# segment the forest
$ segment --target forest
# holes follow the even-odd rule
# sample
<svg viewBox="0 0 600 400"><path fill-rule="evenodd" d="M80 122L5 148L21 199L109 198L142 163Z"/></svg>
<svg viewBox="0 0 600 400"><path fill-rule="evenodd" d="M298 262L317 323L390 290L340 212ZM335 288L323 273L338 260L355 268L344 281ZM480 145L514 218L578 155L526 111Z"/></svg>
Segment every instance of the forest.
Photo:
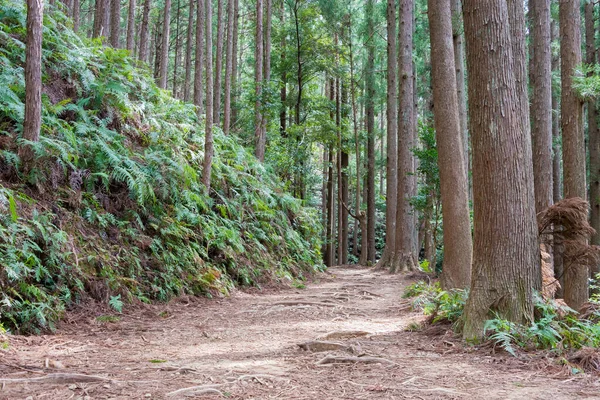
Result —
<svg viewBox="0 0 600 400"><path fill-rule="evenodd" d="M596 398L600 363L600 3L587 0L0 0L0 398L285 398L289 399L400 398Z"/></svg>

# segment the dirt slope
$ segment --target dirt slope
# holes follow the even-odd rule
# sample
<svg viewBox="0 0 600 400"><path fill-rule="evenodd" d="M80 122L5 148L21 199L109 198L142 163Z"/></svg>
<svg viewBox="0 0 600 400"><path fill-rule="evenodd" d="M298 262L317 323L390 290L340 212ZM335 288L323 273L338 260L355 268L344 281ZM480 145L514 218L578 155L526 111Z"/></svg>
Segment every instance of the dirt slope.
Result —
<svg viewBox="0 0 600 400"><path fill-rule="evenodd" d="M492 355L483 351L466 353L452 337L433 337L403 330L412 322L420 320L421 316L410 312L407 301L400 298L407 281L403 278L360 268L332 268L309 288L257 293L237 293L229 299L211 300L182 299L169 305L149 307L123 316L116 322L99 322L96 315L72 314L55 335L49 336L11 338L11 350L0 352L0 379L27 379L31 381L6 381L0 391L0 399L222 399L507 399L596 399L600 390L598 379L592 376L568 376L562 368L546 362L522 360L503 355ZM48 375L75 373L92 375L110 380L84 383L70 382L71 375ZM359 363L317 364L328 356L344 357L347 362L358 357ZM302 349L297 345L322 338L335 331L325 344L313 343L306 346L322 353Z"/></svg>

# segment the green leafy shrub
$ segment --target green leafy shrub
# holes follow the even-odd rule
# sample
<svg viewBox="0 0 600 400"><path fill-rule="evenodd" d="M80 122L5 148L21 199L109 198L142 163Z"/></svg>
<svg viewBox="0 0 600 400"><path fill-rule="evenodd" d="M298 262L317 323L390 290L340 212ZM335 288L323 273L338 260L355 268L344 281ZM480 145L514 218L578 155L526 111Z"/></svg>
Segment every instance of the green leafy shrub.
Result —
<svg viewBox="0 0 600 400"><path fill-rule="evenodd" d="M294 281L322 268L320 252L321 227L315 212L285 192L283 184L232 137L226 137L215 127L215 155L210 196L205 194L200 178L204 144L203 122L192 105L173 99L167 92L158 89L149 73L123 50L113 49L75 35L62 14L54 10L44 16L43 65L43 125L39 143L30 143L36 155L35 166L23 174L17 152L21 139L24 103L24 61L25 5L21 2L0 0L0 233L0 321L8 329L31 333L50 328L73 303L90 296L120 312L125 302L164 300L183 293L213 295L226 293L235 285L257 285L271 281Z"/></svg>
<svg viewBox="0 0 600 400"><path fill-rule="evenodd" d="M468 294L466 290L442 290L438 282L430 284L423 281L420 281L408 286L404 293L404 298L414 298L413 303L413 308L423 311L424 314L429 316L430 323L456 323L461 317Z"/></svg>

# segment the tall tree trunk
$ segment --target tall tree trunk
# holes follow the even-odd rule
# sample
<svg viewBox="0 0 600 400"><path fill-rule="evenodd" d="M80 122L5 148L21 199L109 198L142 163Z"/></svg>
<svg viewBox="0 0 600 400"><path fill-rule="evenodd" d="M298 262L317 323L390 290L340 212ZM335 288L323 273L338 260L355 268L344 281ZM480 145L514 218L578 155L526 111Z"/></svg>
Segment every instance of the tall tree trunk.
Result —
<svg viewBox="0 0 600 400"><path fill-rule="evenodd" d="M213 113L213 68L212 43L213 39L212 30L212 0L205 0L205 26L206 38L205 42L206 48L205 66L206 74L206 109L205 132L205 146L202 176L202 181L205 186L207 194L210 193L212 161L214 149L212 128L213 124L212 111ZM199 18L198 22L203 21Z"/></svg>
<svg viewBox="0 0 600 400"><path fill-rule="evenodd" d="M552 166L552 98L551 75L551 29L550 0L530 0L531 28L532 71L531 80L532 85L531 110L534 182L537 215L553 203Z"/></svg>
<svg viewBox="0 0 600 400"><path fill-rule="evenodd" d="M233 57L233 47L234 15L234 0L228 0L228 4L227 9L228 13L227 18L227 33L226 56L225 90L224 93L224 113L223 132L227 135L229 133L231 122L231 86L233 71L233 65L236 61Z"/></svg>
<svg viewBox="0 0 600 400"><path fill-rule="evenodd" d="M237 111L238 79L238 41L239 19L239 0L234 0L234 14L233 37L233 44L232 67L232 91L231 122L230 124L232 128L237 120Z"/></svg>
<svg viewBox="0 0 600 400"><path fill-rule="evenodd" d="M334 148L330 143L328 150L327 168L328 172L327 177L327 201L326 250L325 254L326 260L325 264L329 267L334 265L335 256L334 251L335 247L334 238L334 227L335 223L334 206L335 208L334 199L334 194L335 190L334 186L333 165L333 160ZM335 96L334 79L329 77L328 84L328 88L327 92L329 100L333 103ZM330 111L329 117L333 122L334 118L333 111Z"/></svg>
<svg viewBox="0 0 600 400"><path fill-rule="evenodd" d="M214 124L219 124L220 120L221 100L221 86L222 72L223 50L223 38L224 34L223 13L224 0L218 0L217 19L217 27L216 50L214 85L213 118Z"/></svg>
<svg viewBox="0 0 600 400"><path fill-rule="evenodd" d="M577 95L573 87L573 77L575 70L582 62L581 46L580 7L580 0L561 0L559 4L561 46L560 50L561 58L561 118L563 145L564 191L565 198L577 197L586 199L585 164L585 145L583 129L583 104ZM577 265L573 263L566 263L564 274L564 301L572 308L577 310L588 300L588 268L584 265Z"/></svg>
<svg viewBox="0 0 600 400"><path fill-rule="evenodd" d="M396 226L396 242L394 259L390 267L390 272L400 272L414 269L417 264L413 247L414 219L410 203L410 199L412 187L413 157L411 150L414 146L415 113L414 98L413 41L414 6L413 0L400 0L400 6L399 13L400 17L398 37L398 65L399 87L398 116L398 174L397 197Z"/></svg>
<svg viewBox="0 0 600 400"><path fill-rule="evenodd" d="M342 136L340 149L341 157L341 181L339 190L341 191L340 219L341 229L340 241L343 245L340 263L344 265L348 264L349 232L349 224L348 220L349 214L347 207L349 206L349 179L348 175L349 159L349 155ZM348 95L347 86L342 82L341 92L342 112L341 118L345 120L348 118L347 111Z"/></svg>
<svg viewBox="0 0 600 400"><path fill-rule="evenodd" d="M110 34L110 42L112 47L116 48L120 48L120 22L121 0L111 0L111 15L110 19L111 23Z"/></svg>
<svg viewBox="0 0 600 400"><path fill-rule="evenodd" d="M181 47L180 25L181 7L180 0L177 0L176 9L176 21L175 44L175 53L174 60L172 92L173 97L176 98L178 97L178 83L177 85L178 77L178 73L180 61Z"/></svg>
<svg viewBox="0 0 600 400"><path fill-rule="evenodd" d="M465 171L463 138L461 130L454 61L450 0L428 0L428 12L430 31L434 117L438 155L442 207L444 250L443 270L441 279L443 287L447 289L468 287L471 279L472 247L468 193L467 175Z"/></svg>
<svg viewBox="0 0 600 400"><path fill-rule="evenodd" d="M132 56L135 49L135 20L136 4L136 0L129 0L127 27L126 47L130 52Z"/></svg>
<svg viewBox="0 0 600 400"><path fill-rule="evenodd" d="M192 93L191 89L192 65L194 35L193 26L194 28L194 16L195 0L189 0L189 9L188 22L186 44L185 72L184 89L184 101L190 101Z"/></svg>
<svg viewBox="0 0 600 400"><path fill-rule="evenodd" d="M106 17L109 4L109 0L96 0L95 5L94 21L92 37L95 38L106 35L107 27L108 22Z"/></svg>
<svg viewBox="0 0 600 400"><path fill-rule="evenodd" d="M263 0L256 0L256 23L255 46L255 94L256 98L255 107L255 155L261 162L264 161L265 148L264 148L262 140L262 104L261 100L262 94L264 58L263 49Z"/></svg>
<svg viewBox="0 0 600 400"><path fill-rule="evenodd" d="M523 122L527 117L522 102L521 83L517 81L519 62L515 61L513 40L522 40L510 31L521 27L510 25L508 6L506 0L486 0L482 7L482 0L464 0L464 12L470 110L470 128L473 150L474 228L473 276L469 298L465 307L463 336L468 339L479 339L483 337L484 323L493 313L512 322L527 324L533 322L533 290L540 260L533 188L533 169L529 136Z"/></svg>
<svg viewBox="0 0 600 400"><path fill-rule="evenodd" d="M163 17L163 26L161 48L160 60L159 83L159 87L163 89L167 88L169 58L169 54L170 23L171 0L165 0L164 10Z"/></svg>
<svg viewBox="0 0 600 400"><path fill-rule="evenodd" d="M561 191L562 185L561 161L562 157L562 151L560 143L561 138L560 127L560 118L558 92L553 90L552 93L552 105L553 119L552 124L553 152L553 202L556 203L562 199ZM556 298L563 298L564 279L563 268L563 260L562 256L561 245L555 236L553 250L554 276L559 280L560 285L555 294ZM556 22L552 20L551 25L551 41L558 39L558 26ZM557 74L559 71L559 56L552 55L552 72Z"/></svg>
<svg viewBox="0 0 600 400"><path fill-rule="evenodd" d="M23 130L23 139L33 142L39 141L41 125L41 113L42 107L41 100L42 78L41 80L42 42L43 16L43 0L27 0L26 38L25 61L25 104ZM19 156L27 170L34 157L33 151L29 144L24 144L19 147Z"/></svg>
<svg viewBox="0 0 600 400"><path fill-rule="evenodd" d="M297 83L298 89L297 98L295 106L295 124L298 125L300 124L300 119L301 107L303 91L303 73L302 64L303 66L302 57L302 44L300 36L300 24L298 12L299 12L299 0L296 0L293 8L295 28L296 38L296 52L297 74Z"/></svg>
<svg viewBox="0 0 600 400"><path fill-rule="evenodd" d="M160 13L155 24L154 39L154 45L152 48L152 52L151 59L153 67L153 75L156 81L158 79L160 71L160 61L161 47L162 39L161 32Z"/></svg>
<svg viewBox="0 0 600 400"><path fill-rule="evenodd" d="M597 231L591 238L591 245L600 245L600 130L598 124L598 99L588 101L588 124L589 152L590 156L589 165L590 189L589 193L591 212L590 224ZM586 63L591 64L599 63L596 56L597 50L595 40L595 3L589 2L585 2L585 9L586 45ZM600 271L600 265L595 265L591 270L591 277L595 278Z"/></svg>
<svg viewBox="0 0 600 400"><path fill-rule="evenodd" d="M204 33L204 28L206 24L205 11L205 0L197 0L197 11L196 34L195 40L196 42L195 68L194 81L194 103L197 107L198 113L199 115L203 113L203 76L204 54L204 46L205 42ZM211 47L211 55L212 53L212 45Z"/></svg>
<svg viewBox="0 0 600 400"><path fill-rule="evenodd" d="M456 73L457 98L458 98L460 128L463 145L463 152L465 171L467 175L467 179L469 179L470 162L469 149L468 126L467 121L467 95L465 85L465 68L464 45L464 37L462 7L462 0L451 0L451 9L453 25L453 37L454 61ZM472 198L471 188L469 187L470 198Z"/></svg>
<svg viewBox="0 0 600 400"><path fill-rule="evenodd" d="M360 168L361 162L360 158L361 150L361 144L359 140L359 122L357 117L356 88L354 72L354 64L352 38L352 21L351 14L348 14L348 38L350 69L350 85L352 113L352 123L354 136L355 146L356 172L356 185L355 208L356 215L360 217L363 215L361 209L361 173ZM358 235L359 228L362 229L361 218L355 220L353 236L353 255L359 256ZM366 255L365 248L364 246L359 262L359 265L366 265L366 256L365 256L363 261L363 253ZM366 237L364 230L362 236Z"/></svg>
<svg viewBox="0 0 600 400"><path fill-rule="evenodd" d="M72 14L73 22L73 29L76 34L79 30L80 25L80 21L81 5L80 0L73 0L73 10Z"/></svg>
<svg viewBox="0 0 600 400"><path fill-rule="evenodd" d="M378 263L377 269L389 268L390 261L394 259L395 247L396 219L397 185L398 181L397 169L398 159L397 141L398 127L397 88L398 83L396 70L397 62L396 39L396 4L395 0L387 0L387 89L386 109L387 123L386 183L386 228L385 247L381 258Z"/></svg>
<svg viewBox="0 0 600 400"><path fill-rule="evenodd" d="M149 24L149 17L151 5L151 0L145 0L143 8L142 21L140 32L139 53L139 59L144 62L149 62L148 58Z"/></svg>
<svg viewBox="0 0 600 400"><path fill-rule="evenodd" d="M367 55L367 63L365 72L366 76L366 92L365 105L367 116L367 160L368 165L367 178L367 226L368 248L368 262L372 264L376 261L375 234L376 219L375 200L375 123L374 118L375 74L374 67L375 59L374 26L374 5L373 0L367 0L366 12L367 26L367 35L366 39Z"/></svg>
<svg viewBox="0 0 600 400"><path fill-rule="evenodd" d="M281 103L280 118L280 133L282 137L286 137L286 133L287 107L287 68L285 68L286 46L286 36L287 35L283 34L281 40L281 58L280 62L282 66L281 71L281 80L280 99ZM280 23L283 28L285 25L285 3L286 2L282 1L280 10L281 16L281 21Z"/></svg>
<svg viewBox="0 0 600 400"><path fill-rule="evenodd" d="M271 68L271 32L272 10L272 0L266 0L266 6L264 18L265 22L264 37L264 59L263 64L264 80L264 84L267 88L270 82ZM266 112L263 112L261 125L260 146L266 149L266 137L268 121Z"/></svg>

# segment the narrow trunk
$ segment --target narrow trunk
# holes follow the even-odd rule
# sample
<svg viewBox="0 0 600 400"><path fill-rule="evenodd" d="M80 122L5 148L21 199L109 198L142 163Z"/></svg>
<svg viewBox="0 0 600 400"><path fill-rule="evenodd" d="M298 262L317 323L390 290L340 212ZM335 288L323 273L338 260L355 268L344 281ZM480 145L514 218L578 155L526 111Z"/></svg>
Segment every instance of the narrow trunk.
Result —
<svg viewBox="0 0 600 400"><path fill-rule="evenodd" d="M39 141L41 125L41 112L42 108L41 97L42 82L41 65L42 58L43 0L27 0L26 38L25 61L25 104L23 130L23 139L31 142L35 142ZM19 156L25 167L28 170L33 160L34 155L30 145L26 143L19 147Z"/></svg>
<svg viewBox="0 0 600 400"><path fill-rule="evenodd" d="M80 21L81 5L80 0L73 0L73 10L72 14L73 22L73 29L76 34L79 30L80 25Z"/></svg>
<svg viewBox="0 0 600 400"><path fill-rule="evenodd" d="M213 120L214 124L219 124L220 121L221 93L222 65L223 59L223 38L224 34L223 13L224 0L218 0L217 20L216 56L214 78L214 89L213 112Z"/></svg>
<svg viewBox="0 0 600 400"><path fill-rule="evenodd" d="M598 100L595 99L588 102L588 123L589 153L590 157L589 166L590 189L589 193L591 212L590 224L597 231L591 238L591 245L600 245L600 130L598 124ZM591 3L585 3L586 46L586 63L593 64L598 62L596 57L595 28L595 4ZM595 278L600 271L600 265L595 265L591 270L591 277Z"/></svg>
<svg viewBox="0 0 600 400"><path fill-rule="evenodd" d="M265 151L262 140L262 101L261 103L263 80L263 69L264 63L263 56L263 0L256 0L256 23L255 46L255 97L256 95L254 124L255 132L255 155L261 162L264 161L264 155Z"/></svg>
<svg viewBox="0 0 600 400"><path fill-rule="evenodd" d="M266 0L266 6L264 18L265 19L264 40L264 63L263 67L264 75L264 84L267 88L269 86L271 71L271 32L272 10L272 0ZM266 135L268 122L267 113L263 113L262 118L261 127L260 146L266 149Z"/></svg>
<svg viewBox="0 0 600 400"><path fill-rule="evenodd" d="M564 182L564 198L570 198L577 197L586 199L585 164L585 145L583 127L583 104L577 95L573 87L573 77L576 69L582 62L581 46L580 9L580 0L563 0L559 2L561 49L560 47L561 63L561 115L563 154ZM565 266L564 277L564 301L572 308L577 310L588 300L588 268L584 265L577 265L567 262Z"/></svg>
<svg viewBox="0 0 600 400"><path fill-rule="evenodd" d="M194 84L194 103L197 107L197 111L199 115L203 113L203 76L204 54L204 46L205 42L204 33L204 29L206 22L204 12L205 4L205 0L197 0L197 7L196 36L195 40L196 45ZM212 53L212 46L211 48L211 55ZM211 68L212 70L212 63Z"/></svg>
<svg viewBox="0 0 600 400"><path fill-rule="evenodd" d="M170 22L171 0L165 0L164 10L163 15L163 26L160 59L159 86L160 88L165 89L167 88L168 73L169 55L169 46L170 26Z"/></svg>
<svg viewBox="0 0 600 400"><path fill-rule="evenodd" d="M109 0L96 0L95 5L94 21L92 37L95 38L106 35L107 27L107 9L109 5Z"/></svg>
<svg viewBox="0 0 600 400"><path fill-rule="evenodd" d="M191 92L192 61L193 53L194 31L193 29L194 25L194 16L195 0L189 0L189 10L187 31L186 44L185 74L184 88L183 97L186 102L190 101L192 90Z"/></svg>
<svg viewBox="0 0 600 400"><path fill-rule="evenodd" d="M149 17L151 5L151 0L145 0L143 9L141 29L140 32L139 59L144 62L148 62L148 56L149 22Z"/></svg>
<svg viewBox="0 0 600 400"><path fill-rule="evenodd" d="M374 107L375 85L374 67L375 60L374 27L374 7L373 0L368 0L366 9L367 17L367 41L366 45L367 49L366 82L366 94L365 105L367 116L367 158L368 162L367 181L367 226L368 248L368 262L374 264L376 259L375 238L376 215L375 204L375 123Z"/></svg>
<svg viewBox="0 0 600 400"><path fill-rule="evenodd" d="M206 79L206 109L205 132L205 146L202 175L202 181L206 188L206 194L210 193L212 161L213 155L213 134L212 130L213 92L212 39L212 0L205 0L204 7L206 15L205 22L206 39L205 42L206 47L205 49L206 55L205 59ZM198 22L203 21L199 17Z"/></svg>
<svg viewBox="0 0 600 400"><path fill-rule="evenodd" d="M412 188L413 156L411 150L414 146L415 114L414 96L413 43L414 1L410 0L400 0L400 6L399 13L400 17L398 37L398 65L399 87L398 116L398 154L397 158L398 162L397 206L396 217L396 238L395 255L390 267L390 272L398 272L412 270L416 267L417 263L414 253L414 218L410 201Z"/></svg>
<svg viewBox="0 0 600 400"><path fill-rule="evenodd" d="M447 289L466 288L470 284L472 256L472 242L471 235L467 177L465 171L463 137L461 132L454 60L450 0L428 0L428 12L430 31L434 117L438 155L438 161L442 207L444 250L443 270L441 278L442 286Z"/></svg>
<svg viewBox="0 0 600 400"><path fill-rule="evenodd" d="M178 87L178 73L180 61L181 47L180 24L181 9L180 0L177 0L176 9L176 21L175 44L175 52L174 59L172 91L173 97L178 98L178 93L177 91Z"/></svg>
<svg viewBox="0 0 600 400"><path fill-rule="evenodd" d="M136 0L129 0L128 16L127 29L126 47L130 52L132 56L135 49L135 20L136 4Z"/></svg>
<svg viewBox="0 0 600 400"><path fill-rule="evenodd" d="M287 68L285 68L286 46L286 35L283 33L281 41L281 64L283 67L281 70L281 80L280 99L281 103L280 120L280 132L282 137L286 137L286 130L287 108ZM281 16L281 27L285 26L285 2L282 1L280 10Z"/></svg>
<svg viewBox="0 0 600 400"><path fill-rule="evenodd" d="M232 91L231 122L230 124L232 128L237 120L237 103L238 89L237 85L238 79L238 40L239 18L239 0L234 0L234 14L233 37L233 45L232 68Z"/></svg>
<svg viewBox="0 0 600 400"><path fill-rule="evenodd" d="M394 259L395 247L396 219L397 185L398 184L397 171L398 152L397 149L398 114L397 101L397 88L398 86L396 70L397 62L396 39L396 4L395 0L387 0L387 98L386 102L387 124L386 185L386 227L385 248L377 268L389 268L389 262Z"/></svg>
<svg viewBox="0 0 600 400"><path fill-rule="evenodd" d="M514 70L525 60L514 61L519 54L513 55L513 49L523 45L512 42L523 38L514 36L513 31L522 27L510 25L508 6L506 0L488 0L483 8L480 0L464 0L464 11L470 107L470 128L473 150L474 229L473 276L469 298L465 307L463 336L470 340L483 338L485 321L495 314L510 321L528 325L533 321L533 290L540 263L533 188L533 169L529 133L523 122L528 117L522 102L521 82L516 81L520 73Z"/></svg>
<svg viewBox="0 0 600 400"><path fill-rule="evenodd" d="M236 61L233 57L233 42L234 20L234 0L228 0L227 12L227 33L226 56L226 63L224 101L224 114L223 131L225 135L229 134L231 122L231 86L233 71L233 65Z"/></svg>
<svg viewBox="0 0 600 400"><path fill-rule="evenodd" d="M116 48L120 48L120 16L121 0L111 0L111 14L110 19L111 23L110 32L110 42L112 47Z"/></svg>
<svg viewBox="0 0 600 400"><path fill-rule="evenodd" d="M462 0L451 0L451 9L453 25L453 39L454 63L456 74L457 100L458 98L459 115L460 129L463 146L464 168L468 180L469 178L470 163L469 150L468 125L467 122L467 97L465 85L465 72L464 49L464 38L462 8ZM469 188L470 197L471 199L471 188Z"/></svg>

